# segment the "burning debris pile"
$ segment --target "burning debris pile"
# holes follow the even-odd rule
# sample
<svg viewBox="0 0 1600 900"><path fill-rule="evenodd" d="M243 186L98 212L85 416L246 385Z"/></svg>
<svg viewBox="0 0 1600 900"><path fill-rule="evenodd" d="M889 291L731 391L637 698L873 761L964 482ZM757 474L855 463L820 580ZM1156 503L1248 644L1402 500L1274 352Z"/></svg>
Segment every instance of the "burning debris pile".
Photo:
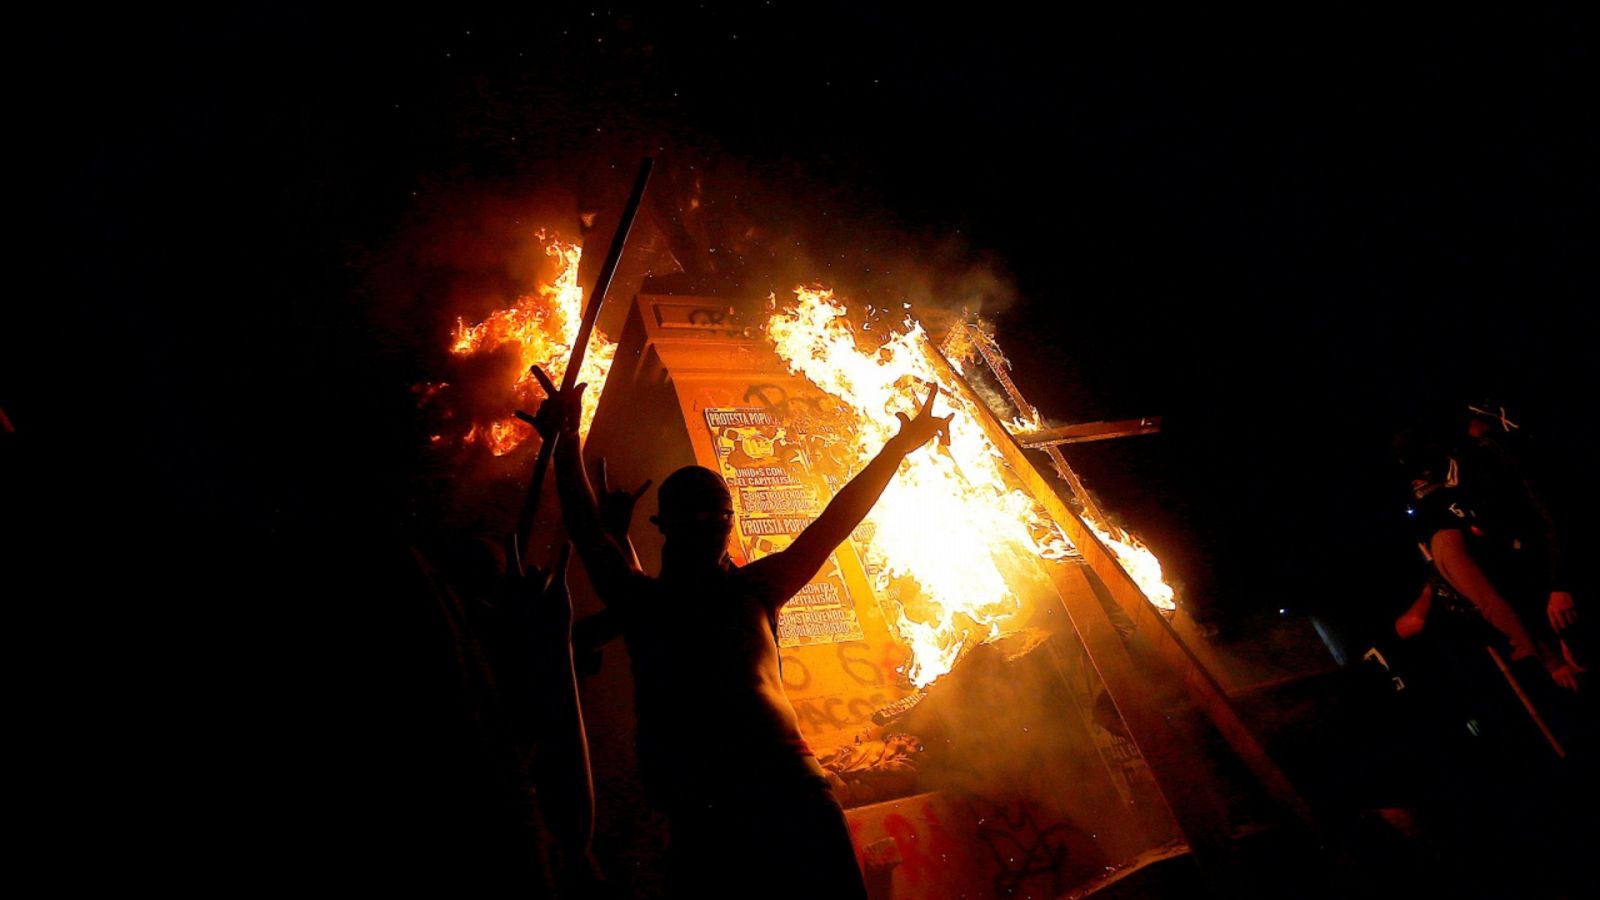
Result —
<svg viewBox="0 0 1600 900"><path fill-rule="evenodd" d="M920 739L907 733L885 733L882 737L862 740L842 746L820 757L818 762L830 776L835 796L843 807L852 807L908 795L919 790L917 759L923 751Z"/></svg>

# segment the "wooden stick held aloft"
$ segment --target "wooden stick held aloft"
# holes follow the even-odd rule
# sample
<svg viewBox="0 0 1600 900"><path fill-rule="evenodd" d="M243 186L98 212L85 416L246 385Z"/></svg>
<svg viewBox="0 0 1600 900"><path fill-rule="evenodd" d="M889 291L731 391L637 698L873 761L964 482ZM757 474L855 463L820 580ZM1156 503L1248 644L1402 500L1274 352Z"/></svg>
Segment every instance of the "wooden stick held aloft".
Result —
<svg viewBox="0 0 1600 900"><path fill-rule="evenodd" d="M647 157L642 160L632 189L605 261L590 294L562 381L562 390L570 390L575 384L600 310L619 263L628 236L638 211L653 165L653 158ZM543 485L556 442L554 438L542 443L514 534L526 547L540 502ZM525 413L518 416L526 421Z"/></svg>

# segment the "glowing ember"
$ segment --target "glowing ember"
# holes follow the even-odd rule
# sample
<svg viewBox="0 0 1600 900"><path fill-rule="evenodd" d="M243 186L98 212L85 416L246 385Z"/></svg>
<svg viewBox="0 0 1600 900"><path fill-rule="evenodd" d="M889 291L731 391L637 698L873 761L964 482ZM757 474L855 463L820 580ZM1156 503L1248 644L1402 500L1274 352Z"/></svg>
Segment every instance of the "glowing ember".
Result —
<svg viewBox="0 0 1600 900"><path fill-rule="evenodd" d="M517 345L520 362L519 375L513 386L518 402L531 410L543 396L529 368L539 364L557 381L561 381L581 322L583 293L577 281L581 248L540 231L538 238L545 243L545 253L557 261L558 271L552 282L539 284L535 293L520 297L511 308L497 311L479 324L470 325L458 318L450 352L464 356L493 351L509 343ZM595 330L592 335L577 381L587 384L581 428L587 434L613 359L616 345ZM484 442L495 456L505 455L533 435L531 427L510 415L483 428L474 425L464 439L466 443Z"/></svg>
<svg viewBox="0 0 1600 900"><path fill-rule="evenodd" d="M913 651L908 678L921 687L948 671L964 646L990 640L1021 625L1022 604L1002 573L1035 556L1054 560L1071 552L1072 546L1025 492L1007 483L1001 454L985 433L964 392L944 382L924 329L912 321L876 349L861 350L842 306L826 288L796 288L798 304L772 315L765 329L790 369L857 410L853 468L860 469L899 428L896 411L914 415L928 383L941 383L940 413L954 406L950 447L925 449L909 457L871 513L861 547L870 567L879 573L875 588L899 608L898 635Z"/></svg>

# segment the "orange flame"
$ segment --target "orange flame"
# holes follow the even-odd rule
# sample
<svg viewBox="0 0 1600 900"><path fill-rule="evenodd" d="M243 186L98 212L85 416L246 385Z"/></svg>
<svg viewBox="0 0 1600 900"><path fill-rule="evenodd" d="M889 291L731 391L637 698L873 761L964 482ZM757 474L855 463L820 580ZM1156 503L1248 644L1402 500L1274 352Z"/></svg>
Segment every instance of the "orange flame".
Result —
<svg viewBox="0 0 1600 900"><path fill-rule="evenodd" d="M583 292L577 280L582 248L541 231L536 235L545 245L545 254L557 260L558 270L552 282L539 284L535 293L520 297L512 307L494 312L481 323L470 325L458 318L451 346L452 354L467 356L515 344L519 353L520 373L513 386L519 401L531 407L545 396L529 370L534 364L543 368L555 382L563 379L582 318ZM577 381L590 385L585 394L581 428L587 434L614 357L616 345L595 330L592 335ZM473 426L464 439L466 443L484 442L496 457L509 453L533 435L532 428L512 415L483 427Z"/></svg>
<svg viewBox="0 0 1600 900"><path fill-rule="evenodd" d="M789 368L858 411L851 465L859 470L898 428L895 412L915 413L929 383L940 384L941 404L955 407L949 447L920 451L906 460L859 532L861 552L877 577L873 588L897 610L896 632L912 651L907 678L921 688L950 670L965 647L999 637L1023 624L1023 606L1005 573L1032 559L1058 560L1075 551L1068 539L1028 495L1005 477L1003 457L984 431L966 393L949 382L923 327L909 318L877 348L862 350L841 302L825 287L798 287L794 306L771 315L765 330ZM529 409L544 396L528 368L538 364L556 381L563 377L581 319L583 295L576 278L582 249L540 231L546 254L558 261L556 277L475 325L458 319L450 350L465 357L515 343L522 369L512 388ZM1155 606L1173 610L1173 589L1164 583L1159 561L1137 538L1108 523L1085 520ZM588 432L617 346L595 331L578 379L587 384L581 428ZM512 415L484 426L473 424L463 441L482 444L500 457L526 442L533 429ZM1012 425L1014 430L1036 430L1042 423L1031 408Z"/></svg>
<svg viewBox="0 0 1600 900"><path fill-rule="evenodd" d="M1150 549L1134 535L1114 525L1085 516L1084 522L1115 556L1121 566L1152 605L1165 612L1176 611L1175 591L1164 579L1160 561Z"/></svg>
<svg viewBox="0 0 1600 900"><path fill-rule="evenodd" d="M942 404L956 407L949 448L925 449L909 457L869 515L861 547L870 568L879 572L875 589L899 608L896 628L913 653L907 677L920 688L949 670L964 647L996 638L1022 625L1023 605L1004 574L1029 558L1057 559L1072 551L1071 545L1030 496L1006 480L1001 454L985 433L964 392L946 381L923 328L913 321L874 350L861 350L841 304L823 287L799 287L794 307L773 313L765 329L788 367L857 411L853 467L860 469L899 428L895 412L915 413L929 383L940 384Z"/></svg>
<svg viewBox="0 0 1600 900"><path fill-rule="evenodd" d="M1081 514L1084 523L1112 553L1149 602L1165 613L1176 611L1175 591L1164 579L1160 562L1151 550L1134 535L1102 519L1100 511L1091 503L1086 505ZM1046 426L1040 412L1026 401L1003 374L1010 366L995 343L991 327L981 320L975 320L965 328L952 329L943 348L950 357L951 364L961 371L961 360L974 355L982 355L1001 379L1019 413L1006 426L1010 434L1018 434L1042 430ZM1066 465L1057 450L1050 453L1058 466ZM988 346L987 352L979 346L979 342Z"/></svg>

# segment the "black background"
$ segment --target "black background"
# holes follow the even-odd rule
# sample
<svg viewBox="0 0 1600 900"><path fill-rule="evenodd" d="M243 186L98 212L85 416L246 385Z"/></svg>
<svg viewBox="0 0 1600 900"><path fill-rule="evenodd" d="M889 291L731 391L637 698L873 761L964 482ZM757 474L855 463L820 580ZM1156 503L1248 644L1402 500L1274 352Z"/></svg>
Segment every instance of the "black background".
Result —
<svg viewBox="0 0 1600 900"><path fill-rule="evenodd" d="M37 286L12 293L1 403L19 428L13 495L39 498L32 535L63 556L61 597L93 581L91 602L47 603L45 655L82 677L56 715L105 698L145 734L206 734L154 753L214 771L217 759L290 742L313 757L364 733L364 701L403 626L386 621L362 564L395 532L415 457L412 384L428 373L417 346L374 324L372 268L440 210L516 192L588 153L610 157L626 173L642 151L737 160L757 177L785 181L862 235L957 241L963 253L1005 273L1016 299L993 315L1024 392L1061 420L1163 415L1164 433L1072 451L1090 485L1157 549L1198 613L1228 628L1262 609L1347 613L1405 603L1416 586L1388 437L1417 417L1493 391L1520 413L1556 476L1555 505L1583 540L1594 489L1587 451L1594 382L1595 53L1571 9L1503 13L1324 10L1096 15L976 8L959 13L776 2L578 6L496 14L250 10L193 17L146 15L20 24L13 186L44 209L24 216L20 272L35 272ZM166 676L124 683L103 668Z"/></svg>

